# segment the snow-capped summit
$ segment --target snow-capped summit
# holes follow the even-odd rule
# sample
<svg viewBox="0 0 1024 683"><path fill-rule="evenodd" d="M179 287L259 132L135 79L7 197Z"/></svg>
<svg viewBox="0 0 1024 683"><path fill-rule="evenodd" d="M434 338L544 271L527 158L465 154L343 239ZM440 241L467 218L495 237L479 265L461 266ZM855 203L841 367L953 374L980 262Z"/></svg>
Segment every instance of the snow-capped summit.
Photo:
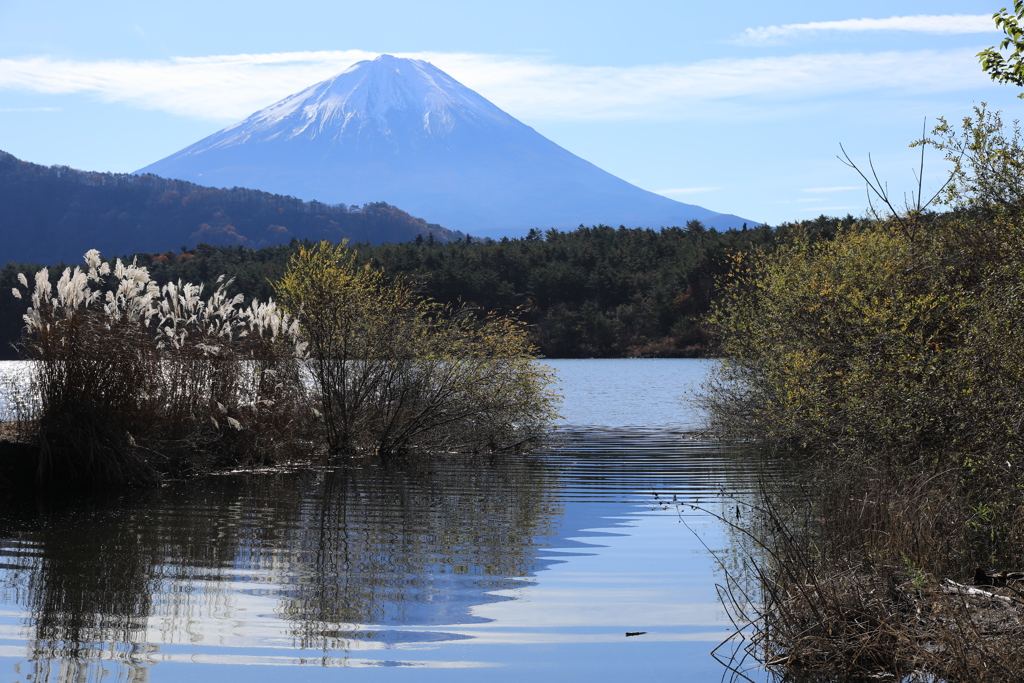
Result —
<svg viewBox="0 0 1024 683"><path fill-rule="evenodd" d="M189 148L193 154L212 149L259 141L326 138L335 141L381 136L398 142L402 136L442 138L452 133L458 120L479 127L509 128L524 127L521 123L429 63L419 60L401 59L385 54L371 61L359 62L340 74L288 97L254 114L248 118Z"/></svg>
<svg viewBox="0 0 1024 683"><path fill-rule="evenodd" d="M695 218L715 227L738 226L744 219L677 202L626 183L556 145L428 62L383 55L371 61L360 61L342 73L288 97L140 171L209 185L249 187L321 202L358 204L382 200L431 221L476 235L519 234L533 227L574 227L582 223L654 227L678 225Z"/></svg>

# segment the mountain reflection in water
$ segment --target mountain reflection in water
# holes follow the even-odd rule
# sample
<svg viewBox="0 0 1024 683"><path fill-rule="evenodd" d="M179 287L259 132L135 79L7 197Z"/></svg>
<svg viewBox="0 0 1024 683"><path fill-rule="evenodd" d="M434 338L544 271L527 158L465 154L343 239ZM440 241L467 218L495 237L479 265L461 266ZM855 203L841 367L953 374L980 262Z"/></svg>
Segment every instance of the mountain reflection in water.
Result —
<svg viewBox="0 0 1024 683"><path fill-rule="evenodd" d="M736 545L710 516L656 504L674 498L714 507L750 490L758 468L747 453L689 440L675 429L564 429L545 449L532 455L496 458L441 456L426 458L411 472L377 467L226 475L165 488L63 502L25 496L0 502L0 672L10 680L38 681L259 680L319 680L339 666L370 680L391 680L401 669L417 668L416 680L629 680L637 675L719 681L723 670L706 653L728 633L715 599L713 562L703 545L716 549L726 563L740 561ZM647 631L642 637L625 639L626 632Z"/></svg>

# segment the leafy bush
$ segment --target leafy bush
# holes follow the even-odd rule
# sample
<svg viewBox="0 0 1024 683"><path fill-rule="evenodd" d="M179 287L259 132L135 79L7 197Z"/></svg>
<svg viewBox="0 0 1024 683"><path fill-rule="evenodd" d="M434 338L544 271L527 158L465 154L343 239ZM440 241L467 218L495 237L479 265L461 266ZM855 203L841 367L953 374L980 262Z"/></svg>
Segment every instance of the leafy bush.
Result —
<svg viewBox="0 0 1024 683"><path fill-rule="evenodd" d="M344 246L323 242L293 255L288 270L275 287L283 307L299 319L301 341L308 355L306 364L318 395L329 449L335 454L366 450L389 456L415 449L500 450L518 447L536 437L554 414L554 396L547 390L552 374L532 361L533 352L522 325L509 317L491 315L480 318L475 310L444 307L415 296L405 284L386 281L380 271L356 264L356 254Z"/></svg>
<svg viewBox="0 0 1024 683"><path fill-rule="evenodd" d="M832 241L812 243L799 237L771 252L739 256L710 321L723 338L723 349L729 358L709 395L719 428L814 448L817 453L880 454L910 463L925 454L945 454L961 465L989 460L988 466L1003 470L1022 450L1019 407L1024 401L1024 349L1018 335L1024 306L1024 219L1020 212L986 204L985 208L967 206L945 214L921 214L843 229Z"/></svg>

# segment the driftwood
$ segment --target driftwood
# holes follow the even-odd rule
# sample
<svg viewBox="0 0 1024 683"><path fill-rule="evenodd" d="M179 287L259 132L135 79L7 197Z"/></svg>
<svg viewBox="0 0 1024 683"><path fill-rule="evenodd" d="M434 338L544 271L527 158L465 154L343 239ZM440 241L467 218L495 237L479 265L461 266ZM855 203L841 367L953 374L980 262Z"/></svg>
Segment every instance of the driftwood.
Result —
<svg viewBox="0 0 1024 683"><path fill-rule="evenodd" d="M969 586L964 585L947 578L943 580L941 587L942 591L946 593L977 597L982 597L1005 602L1009 604L1022 604L1019 602L1009 597L996 594L992 592Z"/></svg>

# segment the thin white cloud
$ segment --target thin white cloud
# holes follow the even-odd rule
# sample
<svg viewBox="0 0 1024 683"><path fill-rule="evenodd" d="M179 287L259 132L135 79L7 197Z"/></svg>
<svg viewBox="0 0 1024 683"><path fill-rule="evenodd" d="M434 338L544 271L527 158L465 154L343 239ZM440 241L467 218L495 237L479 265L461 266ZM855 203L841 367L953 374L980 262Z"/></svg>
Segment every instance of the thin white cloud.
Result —
<svg viewBox="0 0 1024 683"><path fill-rule="evenodd" d="M865 210L865 206L823 206L819 207L815 206L816 207L808 207L802 210L805 213L812 212L819 214L830 211L856 211L860 212Z"/></svg>
<svg viewBox="0 0 1024 683"><path fill-rule="evenodd" d="M862 191L866 188L862 185L857 186L836 186L832 187L810 188L802 189L801 192L814 193L828 193L858 190Z"/></svg>
<svg viewBox="0 0 1024 683"><path fill-rule="evenodd" d="M681 188L671 189L655 190L656 194L670 195L693 194L721 190L721 187L693 187L691 188Z"/></svg>
<svg viewBox="0 0 1024 683"><path fill-rule="evenodd" d="M710 104L734 105L769 100L803 101L886 89L915 94L945 92L982 87L991 82L977 66L973 48L939 51L816 54L748 59L718 59L689 64L624 67L585 67L552 63L533 58L461 53L409 53L397 55L428 60L518 118L530 120L682 120L706 115ZM147 61L113 60L88 62L56 59L44 56L0 59L0 88L55 94L88 94L106 101L224 123L238 120L286 96L340 72L358 60L374 58L378 53L353 50L227 55Z"/></svg>
<svg viewBox="0 0 1024 683"><path fill-rule="evenodd" d="M774 43L802 34L830 32L905 31L944 35L984 33L997 31L991 15L930 15L896 16L882 19L866 18L767 26L745 29L736 42L757 44Z"/></svg>
<svg viewBox="0 0 1024 683"><path fill-rule="evenodd" d="M7 108L0 108L0 113L24 113L47 112L61 111L61 107L9 107Z"/></svg>
<svg viewBox="0 0 1024 683"><path fill-rule="evenodd" d="M0 88L21 89L50 94L88 93L108 102L115 102L202 119L222 121L236 120L293 92L343 70L359 59L374 58L376 54L356 51L236 55L144 61L116 60L87 62L36 57L20 59L0 59Z"/></svg>

